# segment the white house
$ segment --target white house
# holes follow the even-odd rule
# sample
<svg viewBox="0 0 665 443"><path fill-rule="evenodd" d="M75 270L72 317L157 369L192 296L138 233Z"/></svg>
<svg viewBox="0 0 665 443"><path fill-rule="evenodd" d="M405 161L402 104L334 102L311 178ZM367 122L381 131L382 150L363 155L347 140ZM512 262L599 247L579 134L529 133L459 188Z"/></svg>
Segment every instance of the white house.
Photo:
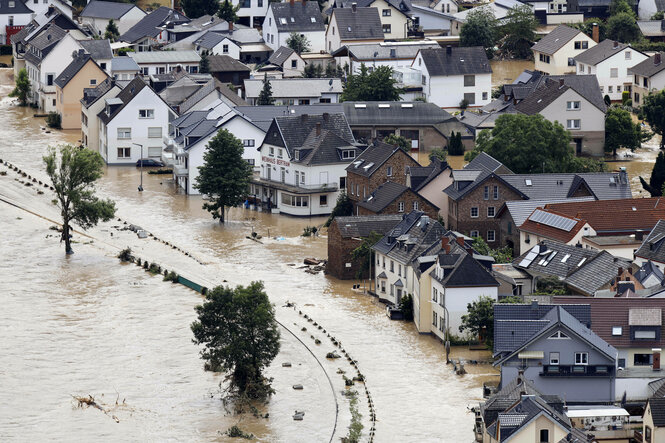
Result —
<svg viewBox="0 0 665 443"><path fill-rule="evenodd" d="M328 52L332 54L343 46L349 46L359 44L378 43L384 41L384 36L391 32L391 28L384 28L377 8L359 8L354 4L349 8L335 8L332 13L328 27L325 34L325 47Z"/></svg>
<svg viewBox="0 0 665 443"><path fill-rule="evenodd" d="M386 39L404 39L408 38L411 27L413 11L413 7L411 1L401 0L367 0L360 2L345 0L338 0L333 2L333 7L326 12L331 14L337 9L351 9L355 6L365 8L376 8L379 14L382 31ZM343 26L339 21L338 17L338 25Z"/></svg>
<svg viewBox="0 0 665 443"><path fill-rule="evenodd" d="M100 67L103 70L109 75L111 74L111 62L113 55L109 39L87 39L85 40L79 40L79 43L83 48Z"/></svg>
<svg viewBox="0 0 665 443"><path fill-rule="evenodd" d="M282 79L269 79L272 90L272 95L277 105L306 105L318 103L338 103L341 94L343 90L341 80L337 78L282 78ZM257 79L244 79L246 101L251 105L257 104L257 101L264 84L263 80Z"/></svg>
<svg viewBox="0 0 665 443"><path fill-rule="evenodd" d="M394 69L411 67L416 56L421 49L436 49L440 47L437 42L426 40L421 41L405 42L384 42L369 44L360 44L349 46L345 46L337 50L333 55L336 59L338 66L342 66L348 62L353 73L359 73L361 64L365 64L369 72L380 66L387 66Z"/></svg>
<svg viewBox="0 0 665 443"><path fill-rule="evenodd" d="M120 34L124 33L146 16L145 12L134 4L130 3L121 3L96 0L91 0L79 15L81 23L90 27L95 31L98 36L103 36L110 20L113 20Z"/></svg>
<svg viewBox="0 0 665 443"><path fill-rule="evenodd" d="M576 73L575 58L587 50L593 47L597 44L594 40L579 30L563 25L559 25L553 30L538 41L532 48L534 54L535 66L536 70L552 75L558 75L572 73Z"/></svg>
<svg viewBox="0 0 665 443"><path fill-rule="evenodd" d="M132 80L135 76L141 72L139 65L135 62L133 58L125 56L120 57L116 57L112 58L111 63L111 77L118 81L123 81L128 82Z"/></svg>
<svg viewBox="0 0 665 443"><path fill-rule="evenodd" d="M121 89L112 79L106 79L95 88L85 88L81 102L81 143L88 148L103 155L99 148L99 120L97 116L105 107L105 100L116 97L120 93Z"/></svg>
<svg viewBox="0 0 665 443"><path fill-rule="evenodd" d="M292 0L283 3L271 2L263 22L263 37L267 45L275 51L281 46L288 46L287 41L292 33L297 33L307 38L310 44L310 52L317 52L325 50L325 23L317 2L307 1L297 2Z"/></svg>
<svg viewBox="0 0 665 443"><path fill-rule="evenodd" d="M125 32L120 35L120 41L130 44L133 49L137 52L143 52L150 51L157 45L168 43L168 34L165 30L166 27L189 22L191 20L180 12L164 6L162 6L151 12L141 19Z"/></svg>
<svg viewBox="0 0 665 443"><path fill-rule="evenodd" d="M189 73L197 73L199 68L200 56L196 51L189 50L183 51L160 51L138 52L129 52L128 55L137 63L141 70L142 75L146 76L157 74L164 74L173 71L176 67L180 67Z"/></svg>
<svg viewBox="0 0 665 443"><path fill-rule="evenodd" d="M239 9L235 12L239 18L241 23L248 25L251 28L255 28L258 24L262 23L267 14L270 2L269 0L231 0L232 4Z"/></svg>
<svg viewBox="0 0 665 443"><path fill-rule="evenodd" d="M163 143L163 136L168 133L169 123L177 114L139 77L135 77L115 98L106 98L104 109L97 114L99 129L98 134L100 152L107 164L134 164L141 158L161 158Z"/></svg>
<svg viewBox="0 0 665 443"><path fill-rule="evenodd" d="M575 57L578 75L595 75L599 84L601 94L609 96L611 101L621 101L623 92L631 92L634 77L627 70L647 59L648 56L626 44L607 39Z"/></svg>
<svg viewBox="0 0 665 443"><path fill-rule="evenodd" d="M28 5L21 0L14 0L10 1L4 1L0 2L0 39L2 40L2 44L11 44L9 37L20 30L24 26L30 23L32 19L33 10L30 9Z"/></svg>
<svg viewBox="0 0 665 443"><path fill-rule="evenodd" d="M244 28L238 29L232 25L231 29L224 31L207 32L194 42L194 49L201 54L205 51L209 54L216 55L227 55L244 63L262 63L268 58L273 49L265 43L261 35L256 28Z"/></svg>
<svg viewBox="0 0 665 443"><path fill-rule="evenodd" d="M268 130L260 148L261 160L260 177L252 180L252 195L271 211L297 216L327 215L331 213L340 191L340 180L346 177L346 168L361 151L357 146L344 114L340 113L276 117Z"/></svg>
<svg viewBox="0 0 665 443"><path fill-rule="evenodd" d="M430 9L448 14L456 14L459 10L459 3L455 0L439 0L434 2L434 4Z"/></svg>
<svg viewBox="0 0 665 443"><path fill-rule="evenodd" d="M300 55L292 49L287 47L281 47L276 51L274 52L268 60L268 64L274 66L275 69L282 73L283 77L289 78L290 77L302 77L306 64L306 63Z"/></svg>
<svg viewBox="0 0 665 443"><path fill-rule="evenodd" d="M446 13L424 6L416 5L412 5L413 25L415 28L425 32L430 31L437 31L444 35L450 35L453 23L458 23L453 15ZM447 6L453 2L449 2Z"/></svg>
<svg viewBox="0 0 665 443"><path fill-rule="evenodd" d="M658 52L649 58L628 69L629 75L633 76L633 83L632 87L633 103L633 107L640 107L643 103L645 97L652 92L656 92L665 88L665 63L662 62L665 58L665 53Z"/></svg>
<svg viewBox="0 0 665 443"><path fill-rule="evenodd" d="M74 18L73 17L74 9L70 0L26 0L26 5L34 12L35 16L37 16L45 13L52 7L62 14L70 19Z"/></svg>
<svg viewBox="0 0 665 443"><path fill-rule="evenodd" d="M428 102L434 103L443 108L458 108L464 100L471 107L481 107L491 102L491 75L492 71L484 49L480 47L454 47L448 46L444 48L420 50L413 63L412 67L421 71L423 92Z"/></svg>

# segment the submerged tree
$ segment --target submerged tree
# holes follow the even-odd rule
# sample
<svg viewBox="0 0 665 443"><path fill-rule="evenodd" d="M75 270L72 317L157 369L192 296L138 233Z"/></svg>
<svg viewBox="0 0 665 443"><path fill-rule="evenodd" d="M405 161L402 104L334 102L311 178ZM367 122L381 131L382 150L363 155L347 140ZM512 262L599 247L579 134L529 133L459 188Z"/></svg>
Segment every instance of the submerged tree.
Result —
<svg viewBox="0 0 665 443"><path fill-rule="evenodd" d="M399 101L403 89L396 86L398 81L393 78L393 68L386 66L379 66L370 73L366 66L362 63L358 74L352 74L348 76L341 98L342 101Z"/></svg>
<svg viewBox="0 0 665 443"><path fill-rule="evenodd" d="M384 143L397 147L401 149L405 152L410 152L411 146L410 141L406 138L402 136L394 134L390 134L383 139Z"/></svg>
<svg viewBox="0 0 665 443"><path fill-rule="evenodd" d="M659 197L663 195L663 187L665 183L665 152L660 151L654 164L648 185L645 180L640 176L639 178L644 189L650 193L652 197Z"/></svg>
<svg viewBox="0 0 665 443"><path fill-rule="evenodd" d="M219 286L207 293L205 303L195 308L199 318L191 326L194 336L194 343L205 346L200 355L206 361L205 370L227 372L231 392L253 399L261 399L271 395L270 381L263 376L263 371L278 354L280 336L274 310L261 282L253 282L248 286L238 286L234 288Z"/></svg>
<svg viewBox="0 0 665 443"><path fill-rule="evenodd" d="M643 111L645 121L649 124L653 132L661 136L660 147L661 149L665 148L665 122L665 91L662 90L657 92L651 93L644 97L644 102L642 108L642 113Z"/></svg>
<svg viewBox="0 0 665 443"><path fill-rule="evenodd" d="M353 213L353 204L344 189L342 189L339 194L336 203L335 207L333 209L331 214L326 222L325 221L324 227L328 227L331 223L334 218L338 216L351 216Z"/></svg>
<svg viewBox="0 0 665 443"><path fill-rule="evenodd" d="M61 241L65 242L66 254L72 254L70 233L71 229L71 223L76 221L84 230L94 226L100 221L109 221L115 214L115 203L109 200L102 200L94 195L94 183L102 176L104 163L99 153L65 144L58 149L49 148L48 154L43 157L47 173L53 184L55 195L54 203L60 208L63 224Z"/></svg>
<svg viewBox="0 0 665 443"><path fill-rule="evenodd" d="M199 73L203 73L202 74L211 72L210 71L210 62L208 58L207 52L204 52L201 57L201 59L199 63Z"/></svg>
<svg viewBox="0 0 665 443"><path fill-rule="evenodd" d="M646 141L653 135L647 131L642 130L641 125L633 122L630 112L618 107L610 107L606 113L605 128L605 151L615 156L618 148L626 148L632 151L640 147L642 142Z"/></svg>
<svg viewBox="0 0 665 443"><path fill-rule="evenodd" d="M11 97L18 98L21 106L25 106L29 100L31 85L26 68L21 68L15 81L16 85L14 89L9 95Z"/></svg>
<svg viewBox="0 0 665 443"><path fill-rule="evenodd" d="M181 0L180 4L187 17L192 18L190 19L198 18L205 15L213 15L218 12L219 8L218 0Z"/></svg>
<svg viewBox="0 0 665 443"><path fill-rule="evenodd" d="M460 332L468 331L474 337L480 338L491 349L493 344L494 332L494 326L493 307L495 303L494 299L488 296L480 296L476 301L467 304L467 313L461 316L462 323L459 327ZM519 297L511 296L503 299L498 303L521 303L522 301Z"/></svg>
<svg viewBox="0 0 665 443"><path fill-rule="evenodd" d="M486 51L488 58L492 58L496 39L497 26L497 22L493 12L489 7L479 7L474 9L468 14L465 22L460 31L460 46L468 47L469 46L482 46Z"/></svg>

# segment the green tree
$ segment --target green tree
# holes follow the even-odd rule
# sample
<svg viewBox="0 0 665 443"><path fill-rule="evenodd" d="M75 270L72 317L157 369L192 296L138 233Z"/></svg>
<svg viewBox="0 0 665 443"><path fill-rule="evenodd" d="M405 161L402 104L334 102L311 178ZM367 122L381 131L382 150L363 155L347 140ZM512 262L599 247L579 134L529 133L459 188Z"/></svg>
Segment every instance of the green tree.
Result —
<svg viewBox="0 0 665 443"><path fill-rule="evenodd" d="M269 381L262 374L264 370L278 354L280 345L280 336L273 306L270 302L262 282L253 282L247 286L238 286L234 288L219 286L206 294L204 303L195 308L198 318L191 326L196 344L205 346L200 355L205 362L205 370L228 372L231 391L252 399L264 398L272 392L269 386Z"/></svg>
<svg viewBox="0 0 665 443"><path fill-rule="evenodd" d="M331 213L331 214L325 223L323 227L329 227L335 217L340 216L349 216L353 215L353 204L343 188L337 198L336 204Z"/></svg>
<svg viewBox="0 0 665 443"><path fill-rule="evenodd" d="M564 282L555 276L542 276L535 281L536 287L533 292L534 294L541 295L566 295L567 291Z"/></svg>
<svg viewBox="0 0 665 443"><path fill-rule="evenodd" d="M492 11L489 7L479 7L473 9L467 16L466 20L460 31L460 46L468 47L471 46L482 46L486 51L488 58L492 58L496 39L497 22Z"/></svg>
<svg viewBox="0 0 665 443"><path fill-rule="evenodd" d="M494 249L490 247L484 239L480 237L475 237L473 243L473 249L479 254L493 257L496 264L508 263L512 261L513 257L513 251L510 247L506 246L501 248Z"/></svg>
<svg viewBox="0 0 665 443"><path fill-rule="evenodd" d="M439 148L433 148L428 157L429 157L430 161L433 161L434 159L438 160L443 163L447 161L447 152L445 149Z"/></svg>
<svg viewBox="0 0 665 443"><path fill-rule="evenodd" d="M644 99L642 110L645 120L650 126L653 132L661 136L660 146L661 150L665 148L665 90L660 91L648 94Z"/></svg>
<svg viewBox="0 0 665 443"><path fill-rule="evenodd" d="M464 144L463 146L461 132L458 132L452 131L449 141L448 150L449 155L464 155L465 151Z"/></svg>
<svg viewBox="0 0 665 443"><path fill-rule="evenodd" d="M626 148L632 151L640 147L642 142L648 140L652 135L648 132L642 130L641 125L633 122L630 112L618 107L610 107L606 113L605 128L605 151L615 156L618 148Z"/></svg>
<svg viewBox="0 0 665 443"><path fill-rule="evenodd" d="M11 97L17 98L22 106L26 106L30 97L31 84L26 69L22 68L19 72L15 82L16 85L14 89L9 95Z"/></svg>
<svg viewBox="0 0 665 443"><path fill-rule="evenodd" d="M217 16L222 19L230 23L236 23L239 19L237 12L239 10L240 4L234 7L230 0L224 0L219 4L219 8L217 12Z"/></svg>
<svg viewBox="0 0 665 443"><path fill-rule="evenodd" d="M494 326L493 307L495 302L491 297L485 296L481 296L478 300L467 304L467 314L461 316L462 322L458 329L461 332L467 331L475 337L484 338L484 343L491 349L493 345L494 331ZM512 297L503 298L499 303L520 303L523 301L518 297Z"/></svg>
<svg viewBox="0 0 665 443"><path fill-rule="evenodd" d="M396 87L397 82L393 77L393 69L387 66L380 66L375 68L372 73L369 73L367 67L362 63L359 74L349 74L341 97L342 101L399 101L403 89Z"/></svg>
<svg viewBox="0 0 665 443"><path fill-rule="evenodd" d="M400 300L399 304L399 308L403 315L405 321L409 321L413 320L413 296L410 294L405 294Z"/></svg>
<svg viewBox="0 0 665 443"><path fill-rule="evenodd" d="M317 64L310 64L312 63L305 65L302 76L305 78L321 78L323 75L323 69L321 65Z"/></svg>
<svg viewBox="0 0 665 443"><path fill-rule="evenodd" d="M593 29L594 25L598 26L599 34L599 41L602 41L606 39L606 25L605 21L598 18L589 18L580 23L573 23L567 25L569 26L578 29L584 33L591 38L593 38Z"/></svg>
<svg viewBox="0 0 665 443"><path fill-rule="evenodd" d="M651 16L651 20L663 20L665 17L665 13L662 11L657 11L656 13Z"/></svg>
<svg viewBox="0 0 665 443"><path fill-rule="evenodd" d="M634 11L630 4L625 0L612 0L610 7L610 13L612 17L619 14L628 14L635 18L636 16Z"/></svg>
<svg viewBox="0 0 665 443"><path fill-rule="evenodd" d="M46 172L53 184L55 196L54 203L60 208L62 220L62 234L61 241L65 242L65 254L72 254L70 233L72 221L76 223L84 230L97 225L99 221L108 221L115 215L115 203L109 200L102 200L95 196L94 184L103 174L104 163L99 153L70 145L63 145L57 149L51 147L43 158L46 168Z"/></svg>
<svg viewBox="0 0 665 443"><path fill-rule="evenodd" d="M402 136L399 136L395 134L390 134L383 139L384 143L397 147L408 153L409 153L411 148L409 140Z"/></svg>
<svg viewBox="0 0 665 443"><path fill-rule="evenodd" d="M305 52L310 52L310 43L307 37L296 32L292 32L289 37L286 41L287 46L298 54Z"/></svg>
<svg viewBox="0 0 665 443"><path fill-rule="evenodd" d="M105 30L104 38L109 40L113 42L117 41L120 35L119 32L118 28L113 19L110 19Z"/></svg>
<svg viewBox="0 0 665 443"><path fill-rule="evenodd" d="M607 22L607 37L614 40L626 43L630 43L639 40L641 36L641 32L632 13L622 12L610 17Z"/></svg>
<svg viewBox="0 0 665 443"><path fill-rule="evenodd" d="M539 24L533 13L532 7L528 5L522 5L510 9L504 20L504 25L500 27L501 41L501 51L506 54L510 54L517 58L526 59L530 59L533 55L531 48L536 38L535 31Z"/></svg>
<svg viewBox="0 0 665 443"><path fill-rule="evenodd" d="M252 168L242 157L244 150L243 143L227 130L223 129L219 131L209 143L203 157L205 163L199 168L199 174L194 187L211 201L203 204L203 208L212 213L213 218L219 218L222 224L225 220L225 208L239 205L248 194Z"/></svg>
<svg viewBox="0 0 665 443"><path fill-rule="evenodd" d="M362 239L361 243L358 247L351 251L351 259L360 263L360 267L357 272L356 275L358 279L367 278L369 275L370 265L373 259L373 255L371 249L377 242L383 238L383 236L375 231L371 231L369 236Z"/></svg>
<svg viewBox="0 0 665 443"><path fill-rule="evenodd" d="M180 0L180 4L186 16L192 19L198 18L204 15L213 15L218 12L219 8L218 0Z"/></svg>
<svg viewBox="0 0 665 443"><path fill-rule="evenodd" d="M210 62L208 58L207 52L204 52L201 57L201 59L199 63L199 73L209 73L210 71Z"/></svg>
<svg viewBox="0 0 665 443"><path fill-rule="evenodd" d="M640 175L640 180L643 187L650 193L652 197L658 197L663 195L662 190L665 183L665 152L660 151L654 164L648 185L645 180Z"/></svg>
<svg viewBox="0 0 665 443"><path fill-rule="evenodd" d="M263 87L261 91L257 100L257 105L270 105L274 104L274 99L272 96L272 91L271 84L266 73L263 83Z"/></svg>

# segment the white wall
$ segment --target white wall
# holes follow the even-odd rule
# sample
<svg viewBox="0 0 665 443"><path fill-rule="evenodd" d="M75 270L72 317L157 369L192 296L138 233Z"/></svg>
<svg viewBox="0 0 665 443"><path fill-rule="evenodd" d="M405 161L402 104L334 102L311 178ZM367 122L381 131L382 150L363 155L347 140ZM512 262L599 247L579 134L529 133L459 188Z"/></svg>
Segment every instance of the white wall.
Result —
<svg viewBox="0 0 665 443"><path fill-rule="evenodd" d="M376 254L381 261L381 265L376 267L376 276L384 272L388 278L385 281L385 293L381 291L381 283L383 279L376 278L377 294L381 300L384 300L394 304L398 304L397 295L397 290L402 289L402 296L406 295L413 276L409 274L409 267L394 260L384 255L377 252ZM394 284L400 279L404 285L402 288L394 287ZM391 260L393 263L393 269L391 272ZM391 295L391 287L393 287L393 291ZM385 267L383 261L385 258ZM399 273L401 266L401 274Z"/></svg>
<svg viewBox="0 0 665 443"><path fill-rule="evenodd" d="M115 97L120 92L120 88L118 86L114 86L88 108L82 105L81 107L82 113L86 115L88 120L87 126L82 123L82 136L82 142L87 148L100 153L106 162L105 153L100 149L99 140L99 120L96 115L105 108L105 99Z"/></svg>
<svg viewBox="0 0 665 443"><path fill-rule="evenodd" d="M41 108L43 102L43 111L48 112L56 111L56 107L52 102L56 98L55 91L55 85L47 86L47 74L53 74L53 79L57 78L60 74L73 60L72 53L82 48L80 44L68 33L51 51L42 61L40 67L35 67L26 60L26 65L31 67L36 78L31 78L33 97L39 97L39 103Z"/></svg>
<svg viewBox="0 0 665 443"><path fill-rule="evenodd" d="M441 284L436 280L432 278L432 288L437 288L440 298L443 293L446 307L450 316L449 324L451 333L459 334L459 327L462 321L461 316L467 314L467 304L478 300L481 296L490 297L496 301L498 298L498 287L459 287L443 288ZM444 309L437 303L432 302L431 304L434 311L440 316L445 315ZM433 327L432 330L443 339L443 335L438 329ZM430 300L432 297L432 293L430 293Z"/></svg>
<svg viewBox="0 0 665 443"><path fill-rule="evenodd" d="M605 129L605 114L599 109L576 92L571 88L540 112L548 121L559 121L567 130L567 119L577 119L581 120L580 130L570 130L571 135L575 137L578 132L600 131L604 133ZM567 110L567 101L581 101L581 108L578 110Z"/></svg>
<svg viewBox="0 0 665 443"><path fill-rule="evenodd" d="M212 55L227 55L231 57L236 60L240 60L240 48L238 45L227 38L221 41L221 42L211 49ZM227 52L224 52L224 46L228 46L227 48ZM201 53L203 49L201 49L197 52Z"/></svg>
<svg viewBox="0 0 665 443"><path fill-rule="evenodd" d="M10 14L0 14L0 34L1 44L5 45L6 41L6 26L9 26L9 20ZM13 26L24 26L30 23L32 19L32 14L13 14Z"/></svg>
<svg viewBox="0 0 665 443"><path fill-rule="evenodd" d="M576 65L568 66L568 62L569 58L573 58L590 48L594 47L597 43L581 31L576 37L572 39L550 57L550 63L540 62L539 53L534 50L535 69L552 75L558 75L576 72ZM576 40L580 42L584 41L588 42L588 47L585 49L575 49L575 44Z"/></svg>
<svg viewBox="0 0 665 443"><path fill-rule="evenodd" d="M249 0L250 7L242 7L238 9L237 13L238 17L249 17L250 21L249 26L254 27L258 24L260 24L262 19L266 16L267 12L269 9L269 0ZM242 3L244 4L243 0L232 0L232 5L237 6ZM261 2L261 5L258 4Z"/></svg>
<svg viewBox="0 0 665 443"><path fill-rule="evenodd" d="M128 30L142 19L147 14L137 7L134 7L118 20L114 20L120 35L124 34ZM109 19L93 17L81 17L81 22L84 24L89 24L95 27L98 32L98 35L103 37L109 22Z"/></svg>
<svg viewBox="0 0 665 443"><path fill-rule="evenodd" d="M628 69L649 58L644 54L631 48L625 48L624 50L617 53L594 66L577 62L577 75L596 75L602 96L608 95L612 101L618 101L622 99L622 92L626 83L633 84L633 75L628 74ZM616 78L611 78L611 71L612 67L618 69ZM626 53L630 54L630 59L626 59ZM612 93L608 92L611 85Z"/></svg>

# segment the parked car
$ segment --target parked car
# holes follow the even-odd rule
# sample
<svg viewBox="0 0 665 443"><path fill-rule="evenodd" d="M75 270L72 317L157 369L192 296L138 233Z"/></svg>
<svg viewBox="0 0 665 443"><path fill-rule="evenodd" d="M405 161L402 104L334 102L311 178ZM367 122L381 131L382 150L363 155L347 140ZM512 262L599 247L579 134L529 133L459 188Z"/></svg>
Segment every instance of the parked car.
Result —
<svg viewBox="0 0 665 443"><path fill-rule="evenodd" d="M137 160L136 165L138 167L142 166L147 167L163 167L164 163L158 160L147 158Z"/></svg>

